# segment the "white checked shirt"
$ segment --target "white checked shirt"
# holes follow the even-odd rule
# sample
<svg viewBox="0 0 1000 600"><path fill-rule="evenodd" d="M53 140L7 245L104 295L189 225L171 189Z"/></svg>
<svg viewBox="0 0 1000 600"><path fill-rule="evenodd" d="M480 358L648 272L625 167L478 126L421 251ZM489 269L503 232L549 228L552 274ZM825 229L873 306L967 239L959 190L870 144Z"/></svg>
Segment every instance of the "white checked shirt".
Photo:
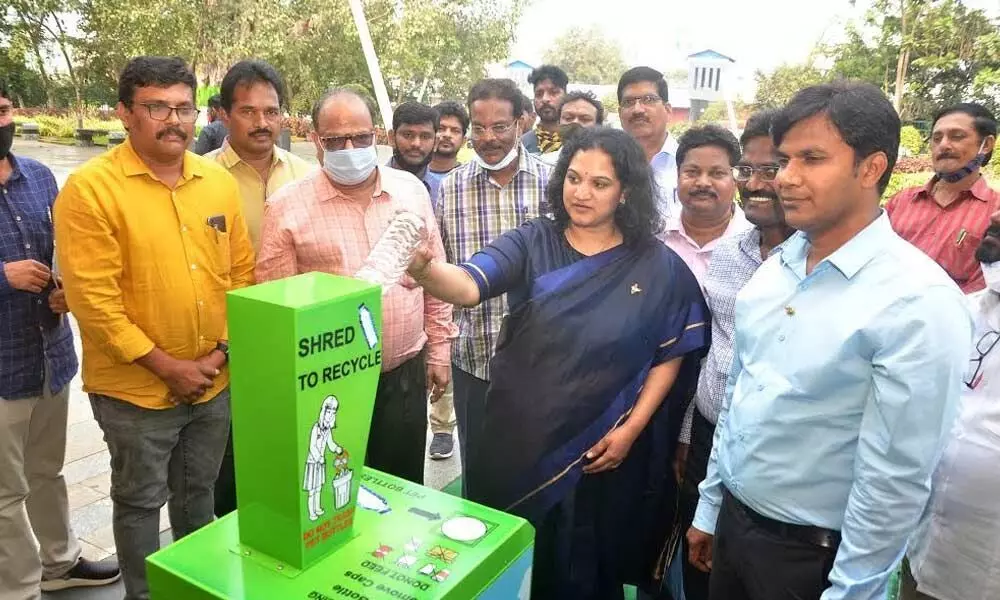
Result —
<svg viewBox="0 0 1000 600"><path fill-rule="evenodd" d="M690 434L695 406L706 419L715 424L725 398L726 382L732 367L734 352L735 308L737 294L750 280L762 263L759 228L753 227L741 233L721 239L713 251L706 276L702 282L706 300L712 316L712 339L710 349L700 373L695 400L689 407L684 419L680 439L680 443L690 443ZM773 256L780 246L771 250L769 256Z"/></svg>

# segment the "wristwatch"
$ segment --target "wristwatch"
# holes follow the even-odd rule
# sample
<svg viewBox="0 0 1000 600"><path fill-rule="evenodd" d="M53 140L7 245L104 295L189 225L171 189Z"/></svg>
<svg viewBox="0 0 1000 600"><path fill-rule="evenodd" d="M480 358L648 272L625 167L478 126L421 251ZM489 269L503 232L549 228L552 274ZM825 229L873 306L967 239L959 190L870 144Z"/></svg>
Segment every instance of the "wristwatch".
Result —
<svg viewBox="0 0 1000 600"><path fill-rule="evenodd" d="M223 353L225 357L225 362L228 363L229 361L229 346L227 341L221 340L217 342L215 349Z"/></svg>

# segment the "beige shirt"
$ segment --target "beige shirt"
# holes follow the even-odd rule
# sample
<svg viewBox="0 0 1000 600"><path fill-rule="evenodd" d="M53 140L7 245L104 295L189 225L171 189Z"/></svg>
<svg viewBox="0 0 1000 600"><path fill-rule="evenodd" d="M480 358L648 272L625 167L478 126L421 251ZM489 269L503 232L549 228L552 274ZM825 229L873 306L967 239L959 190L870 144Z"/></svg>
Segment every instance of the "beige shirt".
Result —
<svg viewBox="0 0 1000 600"><path fill-rule="evenodd" d="M259 253L261 230L265 202L273 193L286 184L302 178L318 167L275 145L271 168L267 180L263 181L255 168L242 160L230 144L227 137L222 147L205 155L205 157L222 165L235 177L239 185L243 208L243 213L249 232L254 251Z"/></svg>

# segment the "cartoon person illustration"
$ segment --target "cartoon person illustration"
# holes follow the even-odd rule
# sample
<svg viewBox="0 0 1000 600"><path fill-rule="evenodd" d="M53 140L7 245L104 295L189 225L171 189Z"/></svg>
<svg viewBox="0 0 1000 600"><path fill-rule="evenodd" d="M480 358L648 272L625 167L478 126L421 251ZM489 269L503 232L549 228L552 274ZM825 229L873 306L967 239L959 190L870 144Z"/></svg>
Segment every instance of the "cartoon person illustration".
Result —
<svg viewBox="0 0 1000 600"><path fill-rule="evenodd" d="M326 450L340 456L345 450L334 441L332 431L336 422L336 415L339 405L338 400L332 395L326 398L322 404L317 422L312 426L303 484L304 490L308 492L308 501L309 517L311 521L315 521L325 513L321 505L321 491L326 481Z"/></svg>

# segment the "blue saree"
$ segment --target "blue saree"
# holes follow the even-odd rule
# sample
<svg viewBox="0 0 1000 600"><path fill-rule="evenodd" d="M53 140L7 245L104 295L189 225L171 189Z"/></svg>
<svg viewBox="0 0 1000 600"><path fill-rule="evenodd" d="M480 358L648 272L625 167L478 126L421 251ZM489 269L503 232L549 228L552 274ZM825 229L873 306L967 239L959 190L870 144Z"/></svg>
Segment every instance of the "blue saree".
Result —
<svg viewBox="0 0 1000 600"><path fill-rule="evenodd" d="M491 364L491 381L481 430L468 432L467 482L469 499L527 518L537 529L533 595L539 598L584 600L620 597L623 582L656 590L670 549L669 539L675 532L676 486L671 466L682 418L697 381L698 365L711 339L709 314L696 280L679 257L656 240L619 246L588 258L573 250L553 221L539 217L508 233L461 265L477 282L483 299L507 293L510 309ZM685 357L674 385L618 470L584 476L585 452L628 418L651 368L678 357Z"/></svg>

